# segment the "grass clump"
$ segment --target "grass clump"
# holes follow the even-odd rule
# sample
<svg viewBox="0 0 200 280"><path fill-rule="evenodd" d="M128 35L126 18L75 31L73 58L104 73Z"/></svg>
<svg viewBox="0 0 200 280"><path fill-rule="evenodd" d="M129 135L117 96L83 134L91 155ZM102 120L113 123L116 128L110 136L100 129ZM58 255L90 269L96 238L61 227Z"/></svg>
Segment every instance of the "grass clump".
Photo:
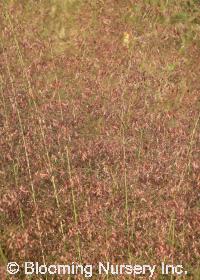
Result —
<svg viewBox="0 0 200 280"><path fill-rule="evenodd" d="M180 279L199 279L199 232L200 228L199 217L199 165L199 62L199 1L193 1L87 1L37 1L15 1L0 2L0 54L0 151L0 222L0 275L5 279L5 265L10 259L22 263L29 260L44 264L69 262L96 263L104 260L113 263L147 263L159 265L161 261L183 265L189 272ZM156 274L153 279L176 279L177 276ZM28 278L20 274L21 279L40 279L37 275ZM117 278L108 275L107 279Z"/></svg>

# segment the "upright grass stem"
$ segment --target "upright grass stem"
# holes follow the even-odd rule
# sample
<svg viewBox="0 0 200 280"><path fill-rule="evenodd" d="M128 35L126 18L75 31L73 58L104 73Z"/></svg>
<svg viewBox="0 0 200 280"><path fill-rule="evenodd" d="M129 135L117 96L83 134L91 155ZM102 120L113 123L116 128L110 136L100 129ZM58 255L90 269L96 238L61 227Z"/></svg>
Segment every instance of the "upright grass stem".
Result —
<svg viewBox="0 0 200 280"><path fill-rule="evenodd" d="M34 205L36 216L36 222L39 234L39 241L42 254L43 263L45 264L45 259L44 250L42 242L42 234L40 222L38 212L38 208L36 200L35 189L32 177L31 167L30 166L30 162L27 150L27 145L25 137L23 125L22 120L18 106L16 98L16 94L14 86L14 80L10 70L10 68L7 56L5 53L4 47L2 44L3 53L6 63L7 70L11 85L13 95L14 99L14 103L17 114L22 139L24 148L26 161L28 172L31 188L32 197Z"/></svg>
<svg viewBox="0 0 200 280"><path fill-rule="evenodd" d="M78 227L78 217L76 203L75 195L74 190L74 181L73 181L71 168L69 152L68 146L65 147L66 152L67 162L69 178L71 187L71 192L72 200L73 210L74 222L76 226L77 229ZM81 254L80 237L79 232L77 232L77 247L79 260L81 263L82 258Z"/></svg>
<svg viewBox="0 0 200 280"><path fill-rule="evenodd" d="M56 202L57 207L60 211L60 205L58 195L57 187L55 182L55 178L53 174L53 168L49 154L45 137L45 133L41 123L45 121L41 119L37 103L36 103L31 84L30 80L27 73L25 64L16 35L14 31L13 25L8 12L6 10L6 16L8 20L10 26L12 30L14 37L15 44L17 48L21 66L25 77L26 83L27 81L29 95L34 106L38 120L40 131L40 132L45 150L47 160L48 168L48 173L50 174L51 182L53 187L54 193L54 195ZM61 219L60 224L60 229L61 233L63 236L64 238L64 234L63 223Z"/></svg>

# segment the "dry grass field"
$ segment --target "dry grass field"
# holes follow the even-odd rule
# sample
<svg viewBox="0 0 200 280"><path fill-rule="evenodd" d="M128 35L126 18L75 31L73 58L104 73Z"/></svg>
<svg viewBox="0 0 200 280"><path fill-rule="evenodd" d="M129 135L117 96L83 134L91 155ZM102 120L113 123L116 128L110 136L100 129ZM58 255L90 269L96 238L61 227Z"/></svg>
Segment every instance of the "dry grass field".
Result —
<svg viewBox="0 0 200 280"><path fill-rule="evenodd" d="M43 264L64 264L71 263L94 264L108 261L113 264L153 264L158 265L162 262L183 265L188 274L178 275L163 275L157 270L151 279L161 280L183 279L200 280L200 86L200 2L195 0L42 0L1 0L0 6L0 279L50 279L84 279L83 275L70 276L46 275L25 275L21 270L16 276L6 273L7 262L16 261L21 267L26 260ZM92 279L149 279L149 275L98 275L94 273Z"/></svg>

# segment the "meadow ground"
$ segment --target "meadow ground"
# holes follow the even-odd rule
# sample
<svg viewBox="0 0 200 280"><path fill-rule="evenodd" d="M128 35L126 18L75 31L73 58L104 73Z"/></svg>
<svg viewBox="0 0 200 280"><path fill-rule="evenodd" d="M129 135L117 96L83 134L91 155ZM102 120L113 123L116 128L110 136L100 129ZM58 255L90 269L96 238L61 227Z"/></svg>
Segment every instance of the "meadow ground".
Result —
<svg viewBox="0 0 200 280"><path fill-rule="evenodd" d="M199 125L200 109L200 2L193 0L147 0L47 0L42 1L28 0L3 0L0 4L0 212L0 279L61 279L51 276L25 276L22 272L16 276L6 275L5 268L8 261L16 261L21 265L25 261L30 261L49 264L78 262L92 264L109 261L114 264L159 264L163 261L170 264L182 264L187 271L187 275L161 275L158 270L151 279L200 279L200 133ZM128 279L128 276L102 276L94 275L92 279ZM136 279L148 279L147 275ZM63 279L75 279L70 276Z"/></svg>

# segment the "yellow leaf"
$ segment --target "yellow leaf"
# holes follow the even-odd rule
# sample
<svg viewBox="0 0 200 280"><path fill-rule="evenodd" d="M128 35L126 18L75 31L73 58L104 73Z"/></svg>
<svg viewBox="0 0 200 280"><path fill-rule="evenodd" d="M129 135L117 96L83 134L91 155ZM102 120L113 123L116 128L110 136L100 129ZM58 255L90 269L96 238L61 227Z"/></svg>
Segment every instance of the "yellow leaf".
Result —
<svg viewBox="0 0 200 280"><path fill-rule="evenodd" d="M130 36L128 32L124 32L123 37L123 44L127 47L129 47L130 41Z"/></svg>

